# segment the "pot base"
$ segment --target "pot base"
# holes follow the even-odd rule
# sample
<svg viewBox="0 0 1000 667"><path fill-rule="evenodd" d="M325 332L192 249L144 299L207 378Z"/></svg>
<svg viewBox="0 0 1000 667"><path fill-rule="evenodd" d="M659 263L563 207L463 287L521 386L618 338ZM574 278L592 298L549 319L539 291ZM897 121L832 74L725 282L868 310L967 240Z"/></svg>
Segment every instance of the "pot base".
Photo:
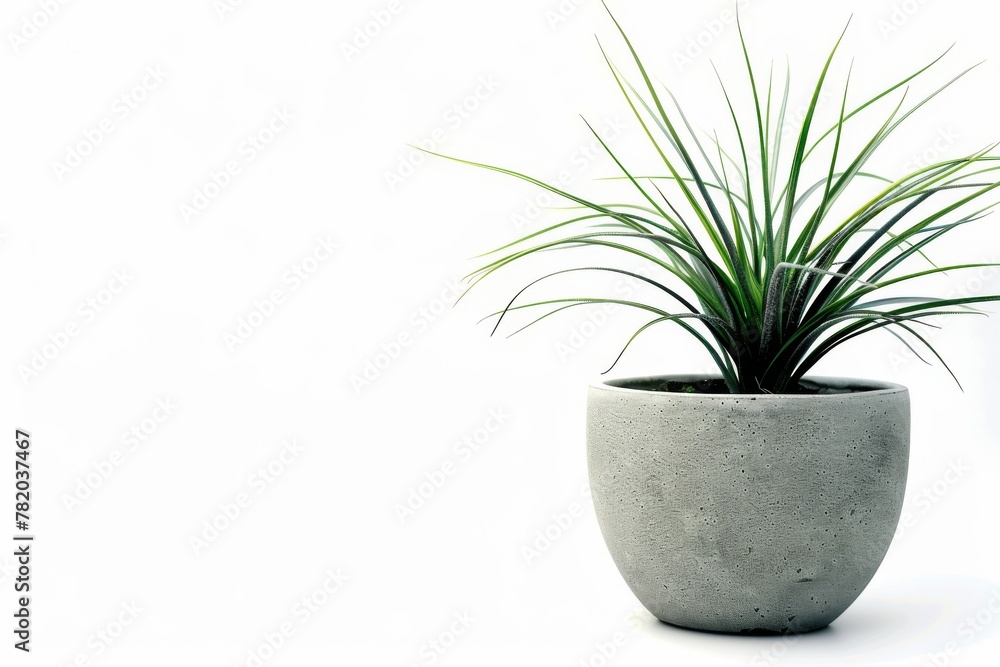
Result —
<svg viewBox="0 0 1000 667"><path fill-rule="evenodd" d="M712 634L722 634L733 635L775 637L790 635L807 634L824 630L830 626L830 624L822 625L815 627L807 627L799 629L786 628L781 630L762 629L758 628L735 631L725 631L707 628L686 626L670 622L662 619L657 619L660 623L675 628L687 631L702 632Z"/></svg>

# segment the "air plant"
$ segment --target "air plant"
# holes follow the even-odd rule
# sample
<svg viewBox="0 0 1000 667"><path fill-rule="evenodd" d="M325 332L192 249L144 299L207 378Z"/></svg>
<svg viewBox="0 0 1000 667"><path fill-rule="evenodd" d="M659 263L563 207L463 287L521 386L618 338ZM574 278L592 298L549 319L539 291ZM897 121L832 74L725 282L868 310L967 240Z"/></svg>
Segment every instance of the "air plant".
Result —
<svg viewBox="0 0 1000 667"><path fill-rule="evenodd" d="M930 244L955 229L983 218L997 202L987 201L998 186L993 148L924 166L893 180L864 170L873 155L910 116L974 68L967 69L918 103L906 104L908 85L939 63L945 54L860 104L848 105L850 75L839 94L839 120L822 134L814 130L814 118L844 34L840 35L819 75L790 156L781 141L791 94L788 74L779 86L772 72L766 87L758 84L741 25L739 35L752 103L744 113L718 78L735 135L733 145L724 148L716 134L701 140L672 93L654 82L621 25L612 17L642 81L638 88L629 83L598 42L613 79L665 170L658 176L635 176L595 130L588 126L637 198L630 204L600 203L512 170L450 157L454 160L521 179L565 199L573 216L484 255L488 262L468 276L471 288L506 266L542 252L597 247L648 265L648 275L617 266L582 266L549 273L521 289L496 317L494 332L513 311L542 312L528 326L567 309L592 304L613 304L646 312L651 317L625 344L622 355L639 335L658 324L669 323L682 327L706 348L731 393L796 393L804 376L832 350L864 334L884 329L901 340L921 361L920 349L951 370L926 338L930 320L943 315L982 314L971 305L1000 299L997 295L939 298L890 295L887 288L938 274L996 266L985 262L937 266L924 253ZM575 272L603 272L627 276L651 287L663 303L596 297L524 301L530 287L554 276ZM858 138L859 152L845 148L850 123L860 113L899 98L878 130ZM877 194L836 218L835 204L860 191L860 182L877 185ZM802 183L807 165L824 176L815 183Z"/></svg>

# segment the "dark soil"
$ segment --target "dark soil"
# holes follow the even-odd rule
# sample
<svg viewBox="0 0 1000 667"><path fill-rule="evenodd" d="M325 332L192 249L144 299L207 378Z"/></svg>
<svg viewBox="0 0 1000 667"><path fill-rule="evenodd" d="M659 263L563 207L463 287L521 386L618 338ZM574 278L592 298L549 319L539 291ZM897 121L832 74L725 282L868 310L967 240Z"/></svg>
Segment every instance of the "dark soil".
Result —
<svg viewBox="0 0 1000 667"><path fill-rule="evenodd" d="M725 382L719 379L692 381L680 381L656 379L629 383L627 387L632 389L670 393L725 394L730 394ZM830 387L806 380L802 380L795 391L789 391L784 393L798 395L817 395L855 393L870 390L865 387Z"/></svg>

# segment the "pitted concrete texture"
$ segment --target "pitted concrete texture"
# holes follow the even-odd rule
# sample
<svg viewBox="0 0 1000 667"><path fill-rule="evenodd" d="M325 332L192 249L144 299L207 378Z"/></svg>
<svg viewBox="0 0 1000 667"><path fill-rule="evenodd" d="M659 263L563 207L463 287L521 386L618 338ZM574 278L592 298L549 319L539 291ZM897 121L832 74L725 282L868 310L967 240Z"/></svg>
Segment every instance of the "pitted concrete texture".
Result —
<svg viewBox="0 0 1000 667"><path fill-rule="evenodd" d="M592 386L589 393L587 443L589 473L598 522L616 565L637 599L660 620L683 627L728 633L803 632L825 627L848 608L872 579L889 546L899 520L907 476L910 420L908 391L903 386L860 380L813 379L825 387L867 390L817 395L716 395L669 393L630 388L654 380L700 381L706 378L673 376L615 381Z"/></svg>

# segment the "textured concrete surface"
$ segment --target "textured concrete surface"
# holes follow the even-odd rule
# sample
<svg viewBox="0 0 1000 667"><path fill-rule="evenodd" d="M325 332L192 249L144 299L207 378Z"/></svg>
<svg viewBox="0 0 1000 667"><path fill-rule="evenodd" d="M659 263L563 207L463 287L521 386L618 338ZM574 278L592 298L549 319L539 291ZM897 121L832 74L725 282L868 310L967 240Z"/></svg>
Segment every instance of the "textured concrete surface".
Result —
<svg viewBox="0 0 1000 667"><path fill-rule="evenodd" d="M624 579L642 604L660 620L684 627L731 633L802 632L827 626L855 600L873 577L889 546L900 515L907 474L910 420L908 391L902 386L868 381L815 379L825 385L869 387L870 391L811 396L758 396L679 394L628 389L629 379L591 386L588 399L588 468L597 516L608 548ZM702 379L694 376L672 376L668 379Z"/></svg>

